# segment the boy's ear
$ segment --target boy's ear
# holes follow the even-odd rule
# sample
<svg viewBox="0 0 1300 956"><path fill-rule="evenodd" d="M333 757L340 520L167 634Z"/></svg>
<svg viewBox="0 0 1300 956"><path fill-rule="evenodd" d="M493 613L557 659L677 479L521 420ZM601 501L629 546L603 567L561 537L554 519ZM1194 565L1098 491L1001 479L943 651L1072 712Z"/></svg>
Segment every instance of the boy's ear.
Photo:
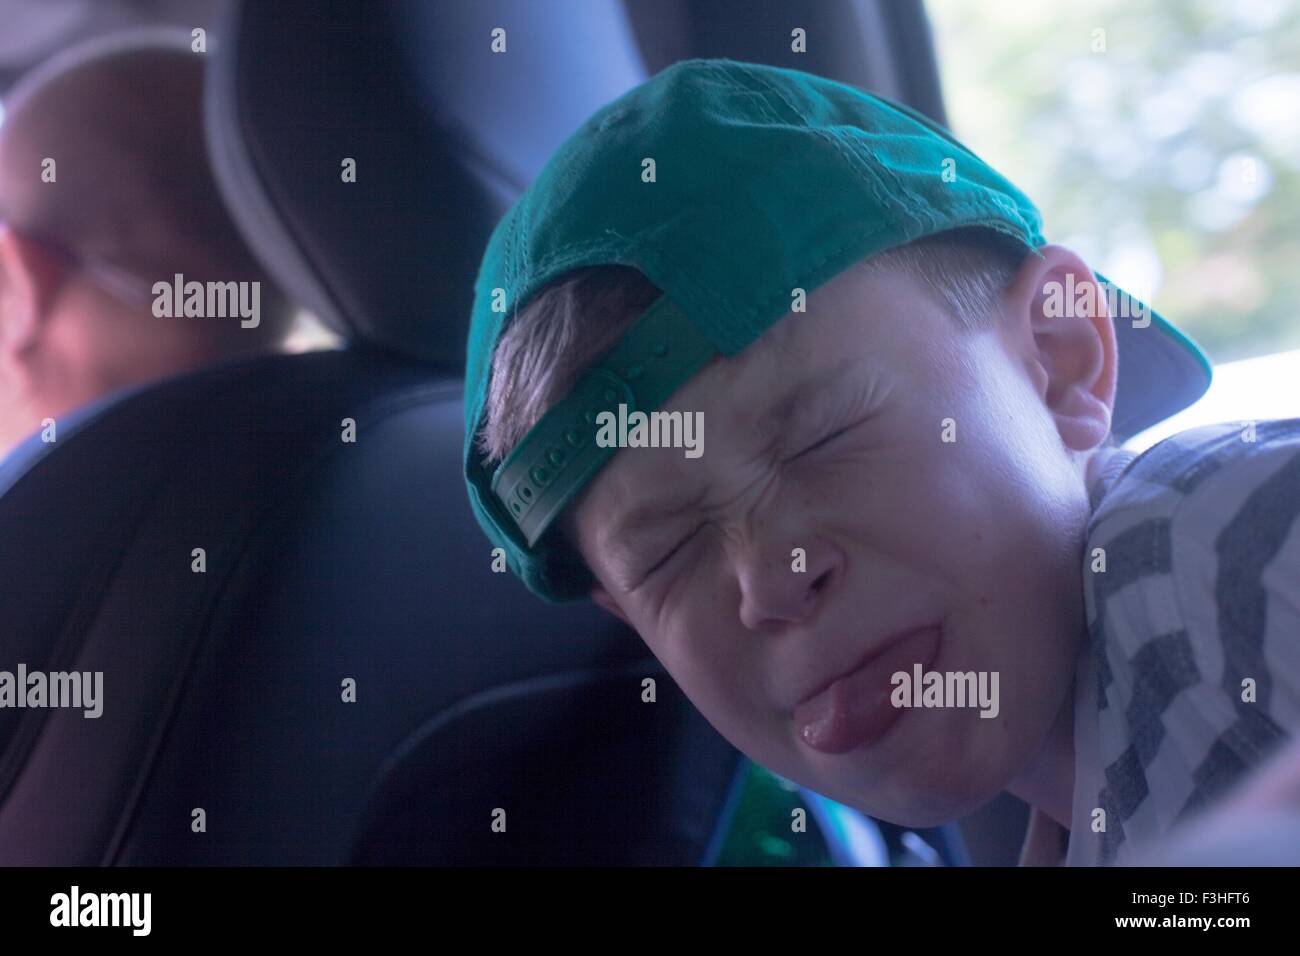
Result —
<svg viewBox="0 0 1300 956"><path fill-rule="evenodd" d="M1054 244L1039 248L1040 256L1028 255L1005 294L1014 319L1004 331L1015 338L1014 348L1025 357L1030 375L1067 448L1082 452L1100 446L1109 433L1117 380L1117 348L1114 328L1106 293L1086 263L1073 251Z"/></svg>
<svg viewBox="0 0 1300 956"><path fill-rule="evenodd" d="M604 588L598 584L592 586L591 598L595 603L609 612L631 627L631 623L625 614L612 597Z"/></svg>

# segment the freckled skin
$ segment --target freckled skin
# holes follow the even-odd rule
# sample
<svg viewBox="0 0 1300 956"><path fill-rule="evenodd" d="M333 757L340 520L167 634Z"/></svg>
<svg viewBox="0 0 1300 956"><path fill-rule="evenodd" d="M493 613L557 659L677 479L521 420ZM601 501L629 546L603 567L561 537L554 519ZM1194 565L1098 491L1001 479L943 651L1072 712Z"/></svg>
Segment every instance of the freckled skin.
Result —
<svg viewBox="0 0 1300 956"><path fill-rule="evenodd" d="M702 458L686 460L679 449L623 448L580 495L563 522L599 581L592 598L631 624L713 726L753 760L834 799L907 826L933 825L970 811L1006 788L1069 814L1070 709L1074 664L1085 630L1082 593L1082 540L1089 508L1085 480L1088 459L1107 431L1114 386L1114 340L1108 317L1092 323L1096 336L1036 336L1035 298L1015 284L1004 298L1008 321L987 331L965 332L913 280L903 274L848 271L813 292L807 313L788 315L743 353L706 368L679 389L663 407L704 412L710 438ZM942 621L944 640L932 670L1000 672L1000 714L981 720L977 708L910 710L875 744L839 756L815 752L800 741L791 713L801 694L845 670L882 639L905 628ZM850 429L813 452L794 456L827 437L824 423L792 423L779 442L761 443L753 425L791 380L820 379L845 360L860 360L869 388ZM640 536L640 567L605 549L604 532L626 510L671 488L708 488L703 507ZM1050 246L1046 262L1034 260L1021 270L1083 265L1071 252ZM791 550L806 549L806 573L791 571ZM1068 340L1077 351L1045 356L1038 349ZM957 442L941 441L945 417L957 421ZM677 552L649 577L639 574L683 542Z"/></svg>

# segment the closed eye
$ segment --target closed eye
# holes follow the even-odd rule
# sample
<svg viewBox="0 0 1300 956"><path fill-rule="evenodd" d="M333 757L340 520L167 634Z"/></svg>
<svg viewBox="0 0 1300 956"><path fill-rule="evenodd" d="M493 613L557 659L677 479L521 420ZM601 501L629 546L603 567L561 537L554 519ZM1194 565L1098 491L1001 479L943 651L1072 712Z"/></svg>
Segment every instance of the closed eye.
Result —
<svg viewBox="0 0 1300 956"><path fill-rule="evenodd" d="M837 430L796 454L789 460L794 460L800 458L825 447L854 428L859 423L853 423Z"/></svg>
<svg viewBox="0 0 1300 956"><path fill-rule="evenodd" d="M784 461L790 461L821 450L857 427L878 418L883 412L892 389L886 386L877 378L863 375L855 377L850 384L827 394L810 406L808 415L789 434L791 441L789 447L805 435L823 435L820 439Z"/></svg>
<svg viewBox="0 0 1300 956"><path fill-rule="evenodd" d="M654 565L645 571L641 576L643 580L653 574L669 562L695 535L699 531L698 527L696 530L682 539L661 559Z"/></svg>

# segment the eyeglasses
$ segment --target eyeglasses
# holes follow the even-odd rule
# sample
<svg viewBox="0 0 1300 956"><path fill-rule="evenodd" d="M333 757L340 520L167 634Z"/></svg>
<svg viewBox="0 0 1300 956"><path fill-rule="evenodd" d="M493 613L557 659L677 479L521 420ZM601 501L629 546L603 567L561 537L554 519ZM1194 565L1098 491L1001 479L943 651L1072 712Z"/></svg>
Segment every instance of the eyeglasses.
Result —
<svg viewBox="0 0 1300 956"><path fill-rule="evenodd" d="M155 298L152 290L154 284L130 271L100 259L80 255L65 244L50 237L23 230L23 234L39 242L62 257L69 266L90 278L95 284L121 302L134 307L151 309ZM11 228L0 220L0 233Z"/></svg>
<svg viewBox="0 0 1300 956"><path fill-rule="evenodd" d="M153 284L131 272L101 260L76 257L74 260L77 267L103 289L125 304L151 310L155 299L152 289Z"/></svg>

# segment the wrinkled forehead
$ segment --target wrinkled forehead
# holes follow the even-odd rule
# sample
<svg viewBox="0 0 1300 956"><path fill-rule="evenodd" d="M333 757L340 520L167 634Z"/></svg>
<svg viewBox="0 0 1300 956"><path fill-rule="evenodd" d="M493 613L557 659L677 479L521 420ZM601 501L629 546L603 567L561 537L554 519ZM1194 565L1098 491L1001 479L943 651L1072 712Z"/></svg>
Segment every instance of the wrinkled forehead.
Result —
<svg viewBox="0 0 1300 956"><path fill-rule="evenodd" d="M658 502L678 503L692 496L711 474L745 463L777 445L780 439L803 420L815 420L822 406L838 401L852 389L860 391L887 376L891 368L909 361L902 340L911 337L922 343L936 328L923 317L927 301L906 275L848 269L816 289L806 300L807 309L789 312L740 353L714 359L683 384L659 407L662 411L698 414L703 423L703 455L691 460L675 447L621 447L572 502L561 519L574 530L573 517L591 512L600 523L639 511L645 500L651 513L659 514Z"/></svg>
<svg viewBox="0 0 1300 956"><path fill-rule="evenodd" d="M860 364L845 359L829 367L810 361L795 362L771 346L760 348L756 342L753 350L719 361L702 370L670 397L659 410L680 416L683 432L698 449L697 457L678 445L620 448L571 503L561 519L566 528L576 531L576 514L593 513L597 523L646 511L651 519L660 513L665 517L701 498L711 476L736 468L773 448L798 416L833 393L839 382L860 371ZM610 529L603 526L591 529L602 533Z"/></svg>
<svg viewBox="0 0 1300 956"><path fill-rule="evenodd" d="M715 411L720 419L733 410L739 418L760 419L766 415L782 421L800 397L805 398L839 368L875 357L884 364L892 360L899 331L925 333L923 313L931 303L908 275L892 270L868 272L855 266L843 271L809 293L799 290L791 294L800 308L788 312L740 353L716 359L704 367L670 397L664 408L696 408Z"/></svg>

